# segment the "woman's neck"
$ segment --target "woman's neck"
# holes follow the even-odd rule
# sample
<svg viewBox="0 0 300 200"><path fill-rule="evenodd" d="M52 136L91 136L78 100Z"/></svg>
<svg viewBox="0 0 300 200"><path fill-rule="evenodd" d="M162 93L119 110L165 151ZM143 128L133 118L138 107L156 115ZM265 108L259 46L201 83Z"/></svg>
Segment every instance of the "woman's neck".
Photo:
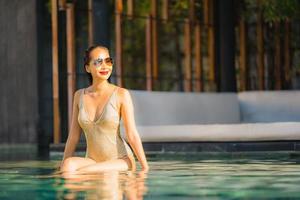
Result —
<svg viewBox="0 0 300 200"><path fill-rule="evenodd" d="M92 93L93 92L97 92L95 93L100 92L101 92L105 90L109 87L110 83L106 80L97 80L93 82L91 86Z"/></svg>

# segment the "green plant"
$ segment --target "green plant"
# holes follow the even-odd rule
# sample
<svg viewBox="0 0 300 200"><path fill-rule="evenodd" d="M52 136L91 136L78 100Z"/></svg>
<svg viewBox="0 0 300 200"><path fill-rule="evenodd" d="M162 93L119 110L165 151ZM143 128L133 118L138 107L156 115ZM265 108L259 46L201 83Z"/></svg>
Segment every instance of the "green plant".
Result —
<svg viewBox="0 0 300 200"><path fill-rule="evenodd" d="M300 13L300 1L298 0L263 0L259 1L251 0L245 0L245 5L246 11L244 14L248 19L253 12L251 11L261 9L263 16L263 18L265 22L270 22L279 21L291 18L298 18Z"/></svg>

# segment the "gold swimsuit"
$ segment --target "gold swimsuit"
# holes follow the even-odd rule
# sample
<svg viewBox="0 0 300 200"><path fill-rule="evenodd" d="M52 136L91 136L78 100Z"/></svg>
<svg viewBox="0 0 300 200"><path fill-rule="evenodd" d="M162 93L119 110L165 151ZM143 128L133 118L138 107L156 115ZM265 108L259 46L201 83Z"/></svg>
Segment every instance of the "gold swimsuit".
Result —
<svg viewBox="0 0 300 200"><path fill-rule="evenodd" d="M87 144L86 155L84 156L90 158L98 162L106 161L113 159L118 159L122 158L127 162L130 170L134 170L136 166L134 157L132 152L125 140L121 137L120 132L120 118L119 111L117 105L117 92L118 86L113 86L115 87L113 92L104 106L99 118L94 121L90 120L85 108L83 96L85 89L82 88L79 102L79 106L78 121L80 126L84 132Z"/></svg>

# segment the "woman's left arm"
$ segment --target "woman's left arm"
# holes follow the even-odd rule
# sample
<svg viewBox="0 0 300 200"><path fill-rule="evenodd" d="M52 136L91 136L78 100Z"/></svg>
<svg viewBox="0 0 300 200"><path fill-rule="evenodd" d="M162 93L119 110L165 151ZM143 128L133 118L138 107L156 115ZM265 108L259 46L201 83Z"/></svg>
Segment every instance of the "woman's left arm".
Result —
<svg viewBox="0 0 300 200"><path fill-rule="evenodd" d="M120 97L121 115L123 120L126 133L126 136L128 141L139 161L141 165L143 171L148 171L149 167L146 158L142 144L138 131L137 132L134 116L134 110L132 100L130 94L128 90L124 88L120 88L120 93L121 99Z"/></svg>

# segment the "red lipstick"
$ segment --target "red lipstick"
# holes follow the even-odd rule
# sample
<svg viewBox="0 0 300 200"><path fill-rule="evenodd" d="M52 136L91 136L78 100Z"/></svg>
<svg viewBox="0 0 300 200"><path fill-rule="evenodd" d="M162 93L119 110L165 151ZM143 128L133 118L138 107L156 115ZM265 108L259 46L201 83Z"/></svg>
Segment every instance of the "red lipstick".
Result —
<svg viewBox="0 0 300 200"><path fill-rule="evenodd" d="M108 71L100 71L98 72L102 75L107 75L108 73Z"/></svg>

